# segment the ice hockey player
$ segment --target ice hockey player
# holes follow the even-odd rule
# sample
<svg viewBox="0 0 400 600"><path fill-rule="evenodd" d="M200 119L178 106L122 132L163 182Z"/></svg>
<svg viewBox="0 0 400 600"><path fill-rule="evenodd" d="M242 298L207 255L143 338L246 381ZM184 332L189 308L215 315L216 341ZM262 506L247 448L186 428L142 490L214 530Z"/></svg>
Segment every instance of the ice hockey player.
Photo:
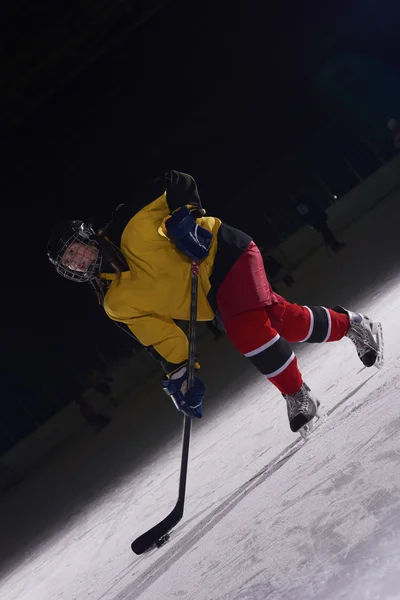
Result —
<svg viewBox="0 0 400 600"><path fill-rule="evenodd" d="M170 171L153 182L129 204L120 205L108 225L100 228L77 220L65 222L54 232L48 244L48 256L59 274L75 282L91 282L103 304L106 314L112 319L127 326L133 334L162 365L164 370L163 387L179 409L191 417L201 417L205 386L197 376L193 387L187 391L188 339L173 320L188 320L190 311L191 261L197 258L200 262L197 320L202 321L220 319L232 344L279 390L286 400L290 429L295 432L311 426L319 403L303 380L289 342L321 343L337 341L347 337L352 341L363 364L369 368L379 360L379 338L376 324L363 315L339 307L303 306L290 303L272 291L266 276L261 255L257 246L247 234L224 223L215 217L204 215L196 182L190 175L176 171Z"/></svg>

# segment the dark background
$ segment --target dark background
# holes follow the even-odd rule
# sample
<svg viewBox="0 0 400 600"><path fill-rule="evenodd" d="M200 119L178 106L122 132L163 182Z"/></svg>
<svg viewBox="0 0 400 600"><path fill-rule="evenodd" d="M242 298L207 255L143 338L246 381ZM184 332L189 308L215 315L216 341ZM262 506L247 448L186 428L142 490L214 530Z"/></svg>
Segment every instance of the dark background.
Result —
<svg viewBox="0 0 400 600"><path fill-rule="evenodd" d="M111 362L130 349L130 342L104 315L87 286L77 286L58 277L46 259L46 241L53 224L63 218L87 218L95 213L106 214L122 201L134 198L134 190L142 181L169 168L190 172L197 179L205 208L236 226L245 222L249 232L261 243L260 215L277 213L278 194L294 192L283 173L281 189L265 190L246 199L246 208L235 199L239 191L263 172L318 135L327 146L332 145L333 132L343 144L351 133L347 124L337 125L337 115L313 93L310 81L325 62L346 49L374 54L396 71L400 66L400 7L392 0L351 0L322 3L311 1L300 4L292 0L269 3L234 1L145 1L53 3L49 0L31 3L24 0L1 5L0 14L2 52L0 110L0 186L2 213L2 343L1 448L7 448L84 390L86 374L101 363L97 350ZM339 185L338 196L357 183L356 179ZM284 215L288 233L299 225Z"/></svg>

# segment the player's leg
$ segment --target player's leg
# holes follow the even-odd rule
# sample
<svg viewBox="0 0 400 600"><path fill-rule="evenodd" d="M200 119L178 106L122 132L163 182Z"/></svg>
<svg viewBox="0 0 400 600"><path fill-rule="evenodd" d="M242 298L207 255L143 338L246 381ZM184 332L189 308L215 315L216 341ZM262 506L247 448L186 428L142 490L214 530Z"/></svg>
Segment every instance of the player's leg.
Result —
<svg viewBox="0 0 400 600"><path fill-rule="evenodd" d="M337 341L346 336L350 327L350 320L348 314L341 314L331 309L319 306L303 306L295 304L283 300L265 308L273 326L288 342L302 342L319 343Z"/></svg>
<svg viewBox="0 0 400 600"><path fill-rule="evenodd" d="M229 338L238 351L248 358L261 373L273 383L286 398L288 405L288 413L291 429L296 431L313 419L317 411L317 403L303 382L297 364L297 360L287 341L273 328L265 307L272 303L279 301L280 297L274 294L266 277L262 258L256 245L252 242L236 261L222 282L217 294L218 312L224 324Z"/></svg>
<svg viewBox="0 0 400 600"><path fill-rule="evenodd" d="M282 336L290 342L305 342L318 343L338 341L347 336L355 345L358 356L365 366L369 367L375 365L381 366L383 360L382 349L382 338L380 324L359 313L355 313L338 306L333 309L317 306L301 306L284 301L266 307L272 325Z"/></svg>
<svg viewBox="0 0 400 600"><path fill-rule="evenodd" d="M317 414L318 403L303 380L297 364L297 359L289 344L272 326L269 318L265 309L261 308L241 313L230 319L225 325L228 337L237 350L250 360L257 369L280 391L287 401L289 423L292 431L297 431L312 420Z"/></svg>

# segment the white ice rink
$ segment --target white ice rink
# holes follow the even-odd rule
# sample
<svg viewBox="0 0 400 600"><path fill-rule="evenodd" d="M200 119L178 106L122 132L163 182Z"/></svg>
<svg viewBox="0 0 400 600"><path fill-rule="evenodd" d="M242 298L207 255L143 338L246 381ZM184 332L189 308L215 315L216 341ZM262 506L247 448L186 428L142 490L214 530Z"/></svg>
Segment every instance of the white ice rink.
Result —
<svg viewBox="0 0 400 600"><path fill-rule="evenodd" d="M296 282L287 297L300 303L335 305L340 303L381 320L384 330L386 363L382 370L363 368L349 339L330 345L303 345L296 348L304 377L330 415L307 443L289 431L284 401L273 387L230 347L228 341L207 341L199 348L203 376L208 388L203 421L194 423L185 514L166 546L140 557L131 554L130 541L168 514L176 500L180 449L180 417L163 394L157 380L140 390L140 396L146 395L147 409L134 407L139 391L134 391L131 405L121 406L111 425L97 436L80 437L56 453L0 500L0 598L6 600L342 600L394 600L400 598L400 192L385 200L342 235L348 248L331 258L323 248L295 273Z"/></svg>

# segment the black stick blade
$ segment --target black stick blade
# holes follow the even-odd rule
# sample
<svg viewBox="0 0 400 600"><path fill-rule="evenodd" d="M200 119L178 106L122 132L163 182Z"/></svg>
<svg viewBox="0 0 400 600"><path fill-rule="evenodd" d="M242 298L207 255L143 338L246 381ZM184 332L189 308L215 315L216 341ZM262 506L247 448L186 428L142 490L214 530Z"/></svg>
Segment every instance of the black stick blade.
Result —
<svg viewBox="0 0 400 600"><path fill-rule="evenodd" d="M159 541L164 539L167 535L180 521L183 515L183 504L179 501L172 511L166 518L149 530L134 540L131 545L131 549L135 554L140 555L149 550L154 546L160 547L162 544L157 545Z"/></svg>

